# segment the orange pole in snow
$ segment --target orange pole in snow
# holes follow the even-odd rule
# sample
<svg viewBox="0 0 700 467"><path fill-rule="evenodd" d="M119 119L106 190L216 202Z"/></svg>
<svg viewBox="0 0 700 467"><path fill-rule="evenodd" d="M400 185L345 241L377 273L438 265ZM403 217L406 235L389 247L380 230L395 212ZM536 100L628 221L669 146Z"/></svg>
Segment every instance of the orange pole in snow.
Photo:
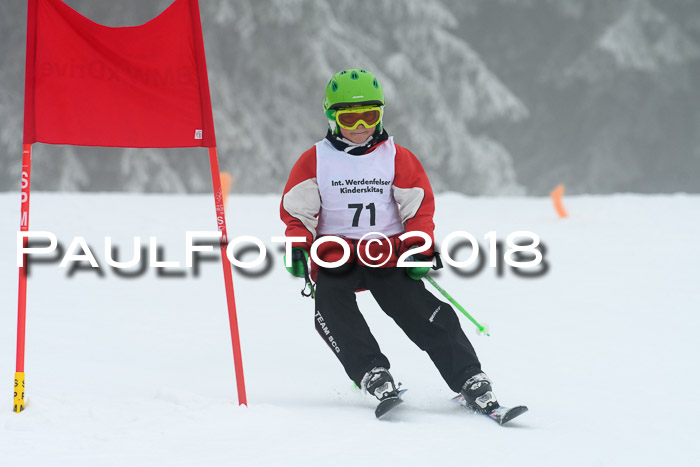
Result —
<svg viewBox="0 0 700 467"><path fill-rule="evenodd" d="M226 203L228 195L232 186L233 179L230 174L226 172L222 172L220 175L222 187L224 206Z"/></svg>
<svg viewBox="0 0 700 467"><path fill-rule="evenodd" d="M565 189L565 185L560 184L550 193L555 209L558 214L560 218L564 218L568 217L567 213L563 205L563 201L562 201Z"/></svg>

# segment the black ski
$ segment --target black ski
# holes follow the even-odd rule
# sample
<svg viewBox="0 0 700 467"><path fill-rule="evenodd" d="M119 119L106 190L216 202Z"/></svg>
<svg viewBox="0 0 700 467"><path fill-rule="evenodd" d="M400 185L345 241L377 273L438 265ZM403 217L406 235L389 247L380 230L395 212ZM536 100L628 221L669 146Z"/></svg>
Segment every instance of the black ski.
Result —
<svg viewBox="0 0 700 467"><path fill-rule="evenodd" d="M501 406L490 413L485 415L493 420L500 425L503 425L511 420L528 411L528 409L526 406L506 407Z"/></svg>
<svg viewBox="0 0 700 467"><path fill-rule="evenodd" d="M479 414L489 418L500 425L504 425L504 424L528 411L528 407L524 406L508 407L501 406L487 414ZM462 396L458 395L451 400L460 405L466 409L470 410L466 405Z"/></svg>
<svg viewBox="0 0 700 467"><path fill-rule="evenodd" d="M375 414L377 418L381 418L394 408L404 402L401 397L406 391L406 389L402 389L398 391L398 396L388 397L386 398L379 403L375 410Z"/></svg>

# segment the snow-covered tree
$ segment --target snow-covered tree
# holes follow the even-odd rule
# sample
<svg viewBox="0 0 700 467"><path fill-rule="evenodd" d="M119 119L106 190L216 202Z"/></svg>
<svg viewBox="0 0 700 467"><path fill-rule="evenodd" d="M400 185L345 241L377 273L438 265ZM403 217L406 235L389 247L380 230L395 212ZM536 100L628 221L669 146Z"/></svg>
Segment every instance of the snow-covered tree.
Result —
<svg viewBox="0 0 700 467"><path fill-rule="evenodd" d="M279 192L293 162L310 144L323 136L327 123L320 108L325 84L335 70L358 66L373 70L383 82L387 98L385 125L398 142L412 149L424 163L436 189L488 194L528 192L542 194L564 181L572 192L700 190L700 148L700 1L691 0L201 0L201 7L222 170L233 173L238 192ZM206 151L162 149L148 151L37 145L35 161L35 189L167 191L209 191L211 184ZM0 190L18 189L21 150L26 1L8 0L0 3ZM168 7L172 0L64 1L96 22L112 26L132 26L146 22Z"/></svg>
<svg viewBox="0 0 700 467"><path fill-rule="evenodd" d="M257 192L278 192L297 157L324 134L325 122L321 109L323 90L330 76L346 62L367 63L367 58L347 36L348 30L338 25L331 4L323 0L304 0L289 2L276 0L242 1L217 0L203 5L209 67L222 168L234 173L237 190Z"/></svg>
<svg viewBox="0 0 700 467"><path fill-rule="evenodd" d="M374 46L370 53L388 83L387 126L418 155L429 170L434 184L438 190L452 190L476 194L512 194L522 192L515 176L511 156L505 148L487 136L476 134L470 125L503 120L520 120L528 114L525 106L489 69L472 47L451 31L459 25L454 15L440 1L418 1L384 0L359 2L366 9L357 9L358 2L340 2L339 15L346 23L357 24L363 37L372 37ZM374 4L376 22L363 21L362 12L370 9Z"/></svg>
<svg viewBox="0 0 700 467"><path fill-rule="evenodd" d="M458 24L453 14L441 0L380 1L280 0L209 0L201 4L222 169L233 173L238 191L278 192L297 156L325 133L326 121L321 111L322 92L329 77L339 69L358 66L373 70L383 80L389 101L386 118L388 129L425 161L437 189L449 189L473 193L520 193L510 153L495 140L471 127L485 122L520 119L528 113L520 100L491 72L477 52L451 32ZM169 150L111 152L107 157L97 149L49 147L44 150L58 155L43 159L36 174L37 185L45 189L110 189L182 191L209 189L208 165ZM136 25L150 19L169 5L169 0L148 3L129 1L126 8L112 4L70 0L66 3L97 22L113 26ZM86 179L80 171L72 170L72 176L61 172L80 166L91 174ZM23 66L15 62L14 71L21 79Z"/></svg>
<svg viewBox="0 0 700 467"><path fill-rule="evenodd" d="M7 190L19 190L22 153L22 130L23 126L22 115L24 68L24 32L22 27L16 27L17 16L22 10L22 4L18 2L0 2L0 34L2 38L0 42L0 94L0 120L2 124L0 128L0 189Z"/></svg>
<svg viewBox="0 0 700 467"><path fill-rule="evenodd" d="M458 24L449 10L438 0L410 1L304 0L285 2L272 0L249 2L219 0L207 4L205 17L213 18L214 24L206 25L211 34L220 36L226 28L235 39L229 42L215 42L209 49L210 72L215 86L216 116L223 157L236 175L238 188L248 191L278 191L295 159L325 132L326 123L321 110L323 90L330 76L342 68L361 67L372 70L382 80L388 100L385 121L387 128L418 154L430 170L436 188L476 193L512 193L520 191L508 152L496 142L482 135L472 135L468 123L521 118L527 114L525 107L487 67L476 52L449 31ZM240 176L249 173L254 166L261 176Z"/></svg>
<svg viewBox="0 0 700 467"><path fill-rule="evenodd" d="M618 18L610 24L596 40L593 45L564 70L564 77L571 79L582 79L594 82L607 78L621 71L657 72L669 66L680 65L700 58L700 46L674 22L652 5L649 0L630 0Z"/></svg>
<svg viewBox="0 0 700 467"><path fill-rule="evenodd" d="M664 176L678 177L679 189L684 185L680 160L688 157L689 148L682 143L692 131L692 122L684 116L692 114L692 108L700 103L694 90L692 64L700 59L700 45L675 21L662 11L651 0L628 0L618 3L618 12L612 21L604 26L588 48L562 69L558 83L573 89L578 89L588 106L576 110L582 119L604 118L610 123L598 127L590 133L579 163L574 165L577 171L574 183L593 191L615 191L648 178L648 173Z"/></svg>
<svg viewBox="0 0 700 467"><path fill-rule="evenodd" d="M518 180L534 193L547 193L559 183L566 183L569 192L662 191L696 191L700 165L692 157L700 116L700 63L697 54L700 37L692 25L700 13L700 2L690 0L478 0L468 9L460 9L460 35L489 59L489 65L527 104L531 116L520 125L486 125L487 131L512 151ZM452 5L459 0L445 0Z"/></svg>

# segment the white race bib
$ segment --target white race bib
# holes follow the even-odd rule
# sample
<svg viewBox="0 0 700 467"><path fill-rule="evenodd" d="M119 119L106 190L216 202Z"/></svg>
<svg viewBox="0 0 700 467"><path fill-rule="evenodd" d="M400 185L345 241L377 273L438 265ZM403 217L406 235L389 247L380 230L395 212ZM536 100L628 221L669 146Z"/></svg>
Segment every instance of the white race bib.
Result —
<svg viewBox="0 0 700 467"><path fill-rule="evenodd" d="M380 232L388 237L405 232L399 214L397 204L393 197L392 188L394 178L396 149L392 137L368 154L360 155L351 155L336 149L326 138L316 144L317 180L321 198L321 207L317 229L318 235L335 235L353 239L359 239L369 232ZM376 238L380 235L369 235L365 238Z"/></svg>

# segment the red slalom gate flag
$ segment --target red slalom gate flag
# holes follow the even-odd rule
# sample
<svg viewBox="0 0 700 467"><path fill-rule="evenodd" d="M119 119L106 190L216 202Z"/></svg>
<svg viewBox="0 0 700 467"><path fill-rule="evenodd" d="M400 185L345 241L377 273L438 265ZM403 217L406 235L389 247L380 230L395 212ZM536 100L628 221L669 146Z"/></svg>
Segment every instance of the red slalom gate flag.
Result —
<svg viewBox="0 0 700 467"><path fill-rule="evenodd" d="M114 28L100 25L81 15L59 0L28 0L28 14L20 231L28 231L32 148L34 142L72 145L118 147L208 147L218 229L221 233L220 246L232 343L239 404L247 404L231 266L226 252L228 241L211 103L198 0L176 0L160 15L142 26ZM14 385L14 412L23 412L25 405L25 343L27 283L26 264L27 255L23 254L19 272L16 369ZM25 236L22 243L26 249L28 242Z"/></svg>
<svg viewBox="0 0 700 467"><path fill-rule="evenodd" d="M113 28L98 24L83 16L59 0L29 0L25 100L24 144L36 142L90 146L125 147L215 147L215 135L198 3L191 0L177 0L158 17L141 26Z"/></svg>

